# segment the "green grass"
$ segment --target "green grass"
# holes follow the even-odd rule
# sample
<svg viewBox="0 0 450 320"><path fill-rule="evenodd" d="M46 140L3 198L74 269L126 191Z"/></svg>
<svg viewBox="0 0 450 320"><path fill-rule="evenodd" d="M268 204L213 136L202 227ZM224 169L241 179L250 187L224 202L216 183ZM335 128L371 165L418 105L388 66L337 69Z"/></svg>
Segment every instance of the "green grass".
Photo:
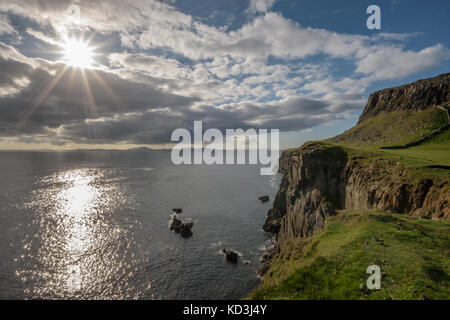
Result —
<svg viewBox="0 0 450 320"><path fill-rule="evenodd" d="M435 107L431 107L421 111L408 110L388 112L390 113L383 112L372 118L366 120L340 135L325 141L351 147L376 148L390 146L404 145L411 142L417 141L437 130L448 123L448 119L446 111Z"/></svg>
<svg viewBox="0 0 450 320"><path fill-rule="evenodd" d="M353 146L343 142L338 143L334 142L336 138L315 142L307 142L300 148L295 148L284 151L291 152L306 148L312 145L319 145L325 148L331 148L333 149L340 148L346 152L348 159L355 159L360 162L369 166L376 161L380 161L387 160L391 162L386 169L393 171L397 171L397 173L406 169L408 170L408 176L412 177L417 180L425 178L442 178L447 181L450 179L450 173L448 169L442 168L430 168L430 166L450 166L450 128L436 136L429 139L419 145L403 149L379 149L374 147L360 146ZM397 168L392 170L393 163Z"/></svg>
<svg viewBox="0 0 450 320"><path fill-rule="evenodd" d="M346 152L354 158L360 158L359 161L364 162L368 165L374 161L378 161L386 159L396 164L401 170L408 169L408 176L412 177L418 180L425 178L440 178L447 181L450 180L450 170L443 168L433 168L429 166L450 166L450 129L447 130L425 142L417 146L410 147L406 149L388 149L362 148L352 148L340 145ZM391 165L389 169L393 169Z"/></svg>
<svg viewBox="0 0 450 320"><path fill-rule="evenodd" d="M443 165L450 166L450 129L447 129L446 131L435 137L417 146L412 147L405 149L384 150L388 154L400 156L422 165Z"/></svg>
<svg viewBox="0 0 450 320"><path fill-rule="evenodd" d="M445 131L420 145L404 149L397 149L391 150L366 147L353 147L343 144L330 143L329 140L314 142L307 142L300 148L295 148L284 151L287 152L292 152L307 148L312 145L319 145L325 148L336 150L339 148L345 152L348 159L359 162L367 166L372 166L376 161L381 162L386 160L390 162L385 168L393 174L399 174L407 168L408 177L412 178L418 181L424 178L435 178L442 179L446 181L450 181L450 173L448 169L436 168L430 168L430 166L438 165L445 166L450 166L450 128Z"/></svg>
<svg viewBox="0 0 450 320"><path fill-rule="evenodd" d="M402 215L369 211L367 212L342 212L338 215L327 219L324 230L308 239L294 239L275 257L271 268L265 276L259 288L252 293L250 299L450 299L450 221L433 221L418 219ZM381 290L368 290L365 284L369 275L365 273L367 266L377 264L382 270Z"/></svg>

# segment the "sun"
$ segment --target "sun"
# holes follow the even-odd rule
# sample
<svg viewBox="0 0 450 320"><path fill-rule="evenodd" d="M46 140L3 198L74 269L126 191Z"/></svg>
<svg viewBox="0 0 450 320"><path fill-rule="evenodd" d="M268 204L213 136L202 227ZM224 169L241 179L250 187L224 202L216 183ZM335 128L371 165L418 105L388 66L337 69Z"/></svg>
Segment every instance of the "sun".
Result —
<svg viewBox="0 0 450 320"><path fill-rule="evenodd" d="M87 43L80 40L74 39L69 39L63 44L64 59L67 64L73 67L81 68L83 69L92 67L93 62L93 50L89 47Z"/></svg>

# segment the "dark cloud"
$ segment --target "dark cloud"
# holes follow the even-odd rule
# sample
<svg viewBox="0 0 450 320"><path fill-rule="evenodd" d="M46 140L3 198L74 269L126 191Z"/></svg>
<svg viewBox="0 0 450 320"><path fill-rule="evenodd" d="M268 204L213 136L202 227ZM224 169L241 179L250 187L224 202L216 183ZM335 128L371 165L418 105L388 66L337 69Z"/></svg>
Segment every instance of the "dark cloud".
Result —
<svg viewBox="0 0 450 320"><path fill-rule="evenodd" d="M0 57L0 71L1 69L0 78L0 87L13 86L11 87L20 88L16 81L21 79L30 75L32 71L32 67L24 63L17 61L12 60L12 61L5 60Z"/></svg>
<svg viewBox="0 0 450 320"><path fill-rule="evenodd" d="M144 144L169 143L172 130L179 128L187 128L197 120L202 120L205 128L217 128L223 131L229 128L256 128L279 129L283 131L302 130L336 118L341 111L350 106L344 98L333 111L328 110L332 104L330 101L300 97L293 97L276 104L268 103L264 104L246 103L226 105L219 107L202 103L201 99L171 94L149 84L124 79L111 72L68 68L63 65L52 65L51 73L42 67L35 67L17 60L0 58L0 65L5 72L0 76L0 88L15 88L18 93L0 96L0 136L21 137L19 141L27 143L35 143L44 139L55 144L71 142L82 143L113 143L122 142ZM26 85L21 89L17 83L17 79L25 79Z"/></svg>
<svg viewBox="0 0 450 320"><path fill-rule="evenodd" d="M15 136L21 134L42 134L65 125L73 125L90 119L115 118L120 119L124 114L139 113L154 109L168 107L172 110L177 111L188 107L199 99L171 94L151 86L123 79L112 73L101 71L88 70L82 71L78 69L68 68L62 65L57 68L54 75L41 68L33 68L28 64L11 59L0 58L0 66L5 72L0 75L0 92L5 91L0 98L0 131L3 136ZM26 84L22 89L18 84L18 78ZM17 93L7 94L6 90L16 89Z"/></svg>
<svg viewBox="0 0 450 320"><path fill-rule="evenodd" d="M321 107L322 113L318 116L319 111L315 110L309 114L304 112L296 116L289 113L290 109L279 106L267 105L258 106L254 105L243 105L238 108L230 107L218 108L214 106L204 106L198 110L194 110L187 108L176 114L165 110L147 111L103 121L73 123L64 127L61 138L81 143L110 143L118 141L125 141L140 144L157 144L170 142L171 132L177 128L187 128L193 125L194 121L203 120L203 129L216 128L225 133L225 129L233 129L240 128L245 130L250 128L261 129L278 129L283 132L303 130L331 120L339 118L338 114L325 111L327 104L317 101L301 99L303 103L308 102L306 109L316 104ZM301 105L293 105L292 108L302 109ZM252 121L260 118L258 122Z"/></svg>

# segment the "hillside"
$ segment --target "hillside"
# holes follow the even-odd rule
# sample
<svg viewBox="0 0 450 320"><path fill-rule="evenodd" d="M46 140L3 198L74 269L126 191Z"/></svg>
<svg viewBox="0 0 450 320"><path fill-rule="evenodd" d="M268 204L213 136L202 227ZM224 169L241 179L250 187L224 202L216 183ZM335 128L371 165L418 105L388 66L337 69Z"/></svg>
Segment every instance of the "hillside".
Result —
<svg viewBox="0 0 450 320"><path fill-rule="evenodd" d="M419 81L398 87L381 90L370 95L368 102L356 126L336 137L327 140L327 142L359 148L374 148L398 146L403 146L423 140L449 126L450 122L450 91L449 87L450 81L450 73L433 78Z"/></svg>
<svg viewBox="0 0 450 320"><path fill-rule="evenodd" d="M361 115L358 124L359 124L383 112L389 113L395 111L411 110L412 111L420 111L435 106L440 106L445 108L450 106L450 73L446 73L433 78L415 81L415 82L397 87L377 91L370 95L368 102Z"/></svg>
<svg viewBox="0 0 450 320"><path fill-rule="evenodd" d="M291 239L283 248L274 260L270 270L262 285L251 295L252 299L448 299L450 295L450 269L450 221L439 222L412 218L406 216L375 211L349 211L328 218L324 230L307 239L297 238ZM369 290L364 286L369 275L365 272L367 267L373 264L379 265L382 271L381 290Z"/></svg>
<svg viewBox="0 0 450 320"><path fill-rule="evenodd" d="M266 271L260 288L251 296L261 298L261 290L266 287L264 295L273 298L428 298L449 298L450 274L448 256L448 221L450 214L450 134L448 111L450 75L446 74L432 79L423 80L400 87L382 90L371 95L358 124L343 134L327 140L307 143L301 147L284 151L280 159L280 169L284 174L273 207L269 212L263 229L276 235L276 247L273 263L267 262L262 270ZM360 290L360 279L352 278L365 273L366 266L392 254L391 246L383 246L376 251L377 255L362 253L355 241L372 231L364 226L377 225L377 231L388 239L392 236L390 217L382 223L374 215L373 210L380 211L379 215L395 217L410 226L411 236L419 231L417 238L420 243L407 243L400 238L390 239L392 247L413 245L418 252L430 251L429 264L442 266L434 277L438 292L434 295L424 289L419 291L420 284L409 290L410 284L399 273L391 271L406 269L407 263L421 260L413 256L391 260L389 269L384 271L392 286L382 293L368 295ZM349 269L342 269L342 279L325 275L333 270L324 254L318 253L307 257L297 253L305 252L306 243L318 238L325 248L336 248L336 252L328 252L331 265L342 248L356 261L348 261ZM333 223L344 224L351 220L351 228L342 227L334 240L329 236ZM410 274L417 274L426 287L427 280L423 273L424 265L417 264ZM422 223L428 223L430 233L427 241L418 239L426 236L420 232ZM305 276L315 278L317 283L326 282L323 290L314 289L314 285ZM440 250L445 253L446 261L441 261L438 257ZM346 246L346 238L352 245ZM348 275L351 270L355 275ZM434 220L426 222L422 219Z"/></svg>
<svg viewBox="0 0 450 320"><path fill-rule="evenodd" d="M375 116L364 121L342 134L336 137L327 140L327 142L358 148L375 148L407 145L431 135L449 123L447 113L445 110L435 107L431 107L421 111L405 110L398 110L388 113L383 111Z"/></svg>

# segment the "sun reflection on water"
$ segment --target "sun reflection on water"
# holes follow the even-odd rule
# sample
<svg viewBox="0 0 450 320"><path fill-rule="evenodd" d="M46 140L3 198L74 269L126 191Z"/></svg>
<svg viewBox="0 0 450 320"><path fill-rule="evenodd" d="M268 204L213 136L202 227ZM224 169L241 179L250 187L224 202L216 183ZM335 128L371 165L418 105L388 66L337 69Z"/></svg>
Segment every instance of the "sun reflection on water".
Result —
<svg viewBox="0 0 450 320"><path fill-rule="evenodd" d="M90 185L93 179L92 175L87 175L82 170L65 172L58 177L58 182L69 184L68 188L62 190L57 194L56 199L60 206L57 211L57 214L65 218L63 222L67 228L68 237L66 237L65 250L69 256L74 257L81 255L90 247L92 240L92 228L86 225L85 221L92 220L89 216L95 213L95 204L102 195L99 189ZM67 265L66 280L67 290L73 293L81 289L82 277L80 264Z"/></svg>
<svg viewBox="0 0 450 320"><path fill-rule="evenodd" d="M35 212L34 222L37 226L37 234L31 239L25 240L26 254L21 255L22 267L17 274L23 281L29 283L26 293L35 298L111 299L122 298L143 298L149 292L149 280L145 273L146 259L133 231L133 221L124 213L130 200L125 197L114 172L102 169L74 169L55 173L43 179L33 196L33 200L29 205Z"/></svg>

